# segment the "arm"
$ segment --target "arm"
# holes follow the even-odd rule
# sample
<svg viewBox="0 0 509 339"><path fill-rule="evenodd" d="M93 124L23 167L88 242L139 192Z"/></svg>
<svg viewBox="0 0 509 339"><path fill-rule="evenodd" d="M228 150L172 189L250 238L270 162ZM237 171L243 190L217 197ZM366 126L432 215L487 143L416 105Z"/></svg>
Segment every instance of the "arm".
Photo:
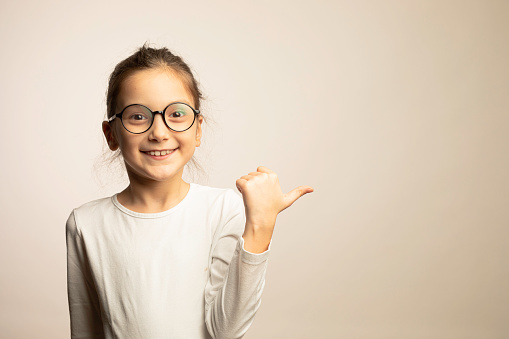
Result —
<svg viewBox="0 0 509 339"><path fill-rule="evenodd" d="M300 186L286 194L282 193L277 175L266 167L260 166L256 171L242 177L235 182L242 195L243 206L238 202L236 214L227 222L219 239L212 252L212 264L206 291L206 324L209 332L213 338L242 338L252 322L255 314L260 305L271 240L277 216L281 211L289 207L303 195L314 191L311 186ZM238 241L236 234L243 234ZM234 251L233 258L227 254ZM245 209L245 216L241 211Z"/></svg>
<svg viewBox="0 0 509 339"><path fill-rule="evenodd" d="M230 191L233 212L222 228L217 231L211 253L211 263L205 293L205 320L207 328L211 336L218 339L229 338L242 338L252 323L256 312L261 304L261 295L264 287L269 249L261 254L248 253L244 247L244 239L240 236L245 228L245 218L243 208L242 199Z"/></svg>
<svg viewBox="0 0 509 339"><path fill-rule="evenodd" d="M82 238L76 224L75 213L73 210L68 219L66 225L67 265L67 276L68 296L71 330L71 338L104 338L103 326L101 317L98 297L93 282Z"/></svg>

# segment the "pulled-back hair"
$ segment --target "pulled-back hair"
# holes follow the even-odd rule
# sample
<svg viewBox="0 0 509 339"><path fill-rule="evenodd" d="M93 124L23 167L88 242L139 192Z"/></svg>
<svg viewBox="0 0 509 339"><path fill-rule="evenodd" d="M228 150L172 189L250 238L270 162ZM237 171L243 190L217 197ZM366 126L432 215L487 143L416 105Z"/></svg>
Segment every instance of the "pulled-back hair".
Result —
<svg viewBox="0 0 509 339"><path fill-rule="evenodd" d="M106 114L108 119L117 113L117 101L124 81L135 72L145 70L158 68L167 70L178 76L191 95L195 109L200 110L201 102L203 98L199 85L190 68L181 57L174 54L166 48L152 48L146 43L135 52L135 53L118 63L109 77L108 87L106 93ZM106 165L109 170L114 163L120 166L125 175L125 167L123 161L116 162L122 159L122 154L120 148L113 152L105 145L103 145L104 152L94 167L97 169ZM194 155L186 166L190 172L192 178L197 174L206 176L206 174ZM114 178L118 178L118 170L111 173ZM210 120L200 112L204 122ZM190 169L194 169L198 172L193 173ZM113 133L116 134L114 128ZM103 181L99 177L99 181Z"/></svg>
<svg viewBox="0 0 509 339"><path fill-rule="evenodd" d="M145 44L133 54L124 60L117 64L109 79L108 88L106 93L107 117L109 118L116 114L117 99L120 92L123 81L128 77L137 71L155 68L163 68L176 73L184 83L191 94L194 102L194 108L200 110L200 103L202 96L199 86L189 66L179 56L175 55L165 47L157 49L149 47L148 44Z"/></svg>

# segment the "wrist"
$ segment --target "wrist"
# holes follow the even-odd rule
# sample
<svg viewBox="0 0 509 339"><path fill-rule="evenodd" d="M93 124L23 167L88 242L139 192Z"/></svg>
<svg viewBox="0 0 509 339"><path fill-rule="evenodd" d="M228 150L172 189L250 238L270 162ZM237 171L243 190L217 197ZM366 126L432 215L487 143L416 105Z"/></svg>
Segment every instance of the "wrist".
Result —
<svg viewBox="0 0 509 339"><path fill-rule="evenodd" d="M249 252L254 253L262 253L267 250L273 235L273 228L263 227L256 225L250 225L246 222L246 227L244 232L242 236L244 240L244 249Z"/></svg>
<svg viewBox="0 0 509 339"><path fill-rule="evenodd" d="M257 232L261 232L264 230L273 230L275 226L276 222L277 214L273 216L265 216L262 218L252 218L248 216L247 215L246 222L246 229L252 229L252 230Z"/></svg>
<svg viewBox="0 0 509 339"><path fill-rule="evenodd" d="M244 239L246 236L254 238L271 238L273 233L274 227L270 227L254 225L247 223L243 234Z"/></svg>

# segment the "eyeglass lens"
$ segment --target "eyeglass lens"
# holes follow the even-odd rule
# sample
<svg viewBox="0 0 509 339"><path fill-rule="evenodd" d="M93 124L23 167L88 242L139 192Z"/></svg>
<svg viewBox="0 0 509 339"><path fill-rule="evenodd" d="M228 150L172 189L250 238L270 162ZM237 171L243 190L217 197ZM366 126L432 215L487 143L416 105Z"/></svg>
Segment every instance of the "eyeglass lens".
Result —
<svg viewBox="0 0 509 339"><path fill-rule="evenodd" d="M148 130L152 124L154 116L150 110L143 106L139 105L132 105L125 109L122 115L122 123L127 130L133 133L142 133ZM183 131L189 128L193 124L195 116L194 111L189 106L182 104L172 104L166 108L164 118L168 126L175 131Z"/></svg>

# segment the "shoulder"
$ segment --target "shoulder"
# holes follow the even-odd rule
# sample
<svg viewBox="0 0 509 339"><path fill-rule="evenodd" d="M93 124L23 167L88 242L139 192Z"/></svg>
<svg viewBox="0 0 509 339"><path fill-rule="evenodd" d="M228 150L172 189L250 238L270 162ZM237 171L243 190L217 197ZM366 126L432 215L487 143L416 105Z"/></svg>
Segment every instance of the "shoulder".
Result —
<svg viewBox="0 0 509 339"><path fill-rule="evenodd" d="M213 187L192 183L193 188L194 192L194 196L199 199L206 200L212 204L219 204L225 206L236 206L243 205L243 200L240 194L229 188L221 188Z"/></svg>
<svg viewBox="0 0 509 339"><path fill-rule="evenodd" d="M66 229L68 233L80 235L81 231L80 228L83 224L87 224L89 220L92 220L97 217L103 217L108 214L108 210L112 210L111 209L113 205L110 197L107 197L98 199L85 203L80 206L73 209L70 214L67 220L66 225Z"/></svg>
<svg viewBox="0 0 509 339"><path fill-rule="evenodd" d="M228 188L218 188L194 184L194 197L198 197L198 199L207 199L206 205L202 205L196 209L198 213L206 217L207 221L212 225L211 229L213 233L213 243L217 243L221 237L228 237L233 235L237 238L241 236L244 230L245 224L245 209L242 196L235 190ZM193 200L197 203L199 201Z"/></svg>
<svg viewBox="0 0 509 339"><path fill-rule="evenodd" d="M98 199L85 203L78 207L74 209L76 219L86 216L99 215L106 213L113 206L112 201L112 197L107 197Z"/></svg>
<svg viewBox="0 0 509 339"><path fill-rule="evenodd" d="M216 220L218 224L223 224L232 218L238 216L243 215L245 211L243 200L241 195L232 189L228 188L219 188L194 184L194 190L195 188L193 203L197 204L193 208L206 216L209 220Z"/></svg>

